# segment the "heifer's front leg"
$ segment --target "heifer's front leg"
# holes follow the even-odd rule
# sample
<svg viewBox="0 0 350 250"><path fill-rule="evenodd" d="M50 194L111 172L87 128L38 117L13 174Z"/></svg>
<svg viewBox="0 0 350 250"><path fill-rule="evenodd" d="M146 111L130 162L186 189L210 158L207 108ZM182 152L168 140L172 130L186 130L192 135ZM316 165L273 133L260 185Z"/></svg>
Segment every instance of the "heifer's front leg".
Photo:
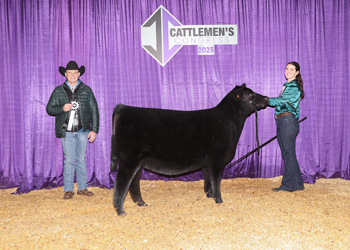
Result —
<svg viewBox="0 0 350 250"><path fill-rule="evenodd" d="M211 182L212 190L213 197L216 203L221 203L223 202L221 198L221 192L220 188L222 175L224 167L216 165L215 167L211 166L210 165L208 171L209 173Z"/></svg>
<svg viewBox="0 0 350 250"><path fill-rule="evenodd" d="M141 206L147 206L147 204L143 201L140 190L140 179L142 171L142 167L140 167L140 168L133 179L132 183L131 184L129 189L132 200L138 205Z"/></svg>
<svg viewBox="0 0 350 250"><path fill-rule="evenodd" d="M136 172L135 170L131 170L136 168L137 167L134 168L120 164L118 169L114 186L113 201L114 208L116 209L118 216L125 215L125 212L123 208L125 198L128 190Z"/></svg>
<svg viewBox="0 0 350 250"><path fill-rule="evenodd" d="M203 176L204 180L204 190L207 195L208 199L209 198L213 197L212 188L210 178L210 174L209 176L208 170L207 168L203 168L202 171Z"/></svg>

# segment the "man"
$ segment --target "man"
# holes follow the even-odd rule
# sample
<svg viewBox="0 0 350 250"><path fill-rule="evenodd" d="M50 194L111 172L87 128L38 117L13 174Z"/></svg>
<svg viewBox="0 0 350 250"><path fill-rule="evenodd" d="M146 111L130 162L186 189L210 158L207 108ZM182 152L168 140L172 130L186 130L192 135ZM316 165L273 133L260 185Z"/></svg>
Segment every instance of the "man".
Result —
<svg viewBox="0 0 350 250"><path fill-rule="evenodd" d="M99 117L98 106L94 95L90 87L84 84L79 78L85 71L84 65L79 68L75 61L70 61L65 68L59 66L59 72L67 78L63 84L55 88L51 95L46 108L48 114L55 117L55 133L57 138L61 138L62 145L65 158L64 163L64 170L63 174L64 180L64 199L72 198L74 194L74 175L75 171L78 189L77 194L87 196L95 195L92 192L87 190L86 152L88 138L90 143L94 142L99 129Z"/></svg>

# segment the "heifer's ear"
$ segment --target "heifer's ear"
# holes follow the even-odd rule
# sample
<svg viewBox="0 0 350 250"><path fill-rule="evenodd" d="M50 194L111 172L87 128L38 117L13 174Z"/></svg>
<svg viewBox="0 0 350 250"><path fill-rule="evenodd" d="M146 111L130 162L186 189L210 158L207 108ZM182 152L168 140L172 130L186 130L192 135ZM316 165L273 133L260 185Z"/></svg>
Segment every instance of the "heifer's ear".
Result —
<svg viewBox="0 0 350 250"><path fill-rule="evenodd" d="M233 90L235 91L237 99L238 97L239 99L241 95L242 96L244 91L245 90L241 88L246 88L246 84L244 83L240 86L236 85L234 89Z"/></svg>
<svg viewBox="0 0 350 250"><path fill-rule="evenodd" d="M241 87L237 85L236 85L233 90L236 90Z"/></svg>
<svg viewBox="0 0 350 250"><path fill-rule="evenodd" d="M241 98L239 97L243 96L244 92L244 88L243 90L241 85L240 88L236 90L236 94L237 98Z"/></svg>

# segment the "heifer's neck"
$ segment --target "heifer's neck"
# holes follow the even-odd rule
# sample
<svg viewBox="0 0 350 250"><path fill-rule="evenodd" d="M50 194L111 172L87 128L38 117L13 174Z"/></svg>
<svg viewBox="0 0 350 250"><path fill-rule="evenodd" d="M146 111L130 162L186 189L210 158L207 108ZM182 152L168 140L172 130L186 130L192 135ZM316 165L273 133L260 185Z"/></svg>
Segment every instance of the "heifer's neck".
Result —
<svg viewBox="0 0 350 250"><path fill-rule="evenodd" d="M245 119L251 115L254 111L255 110L250 110L245 107L244 105L245 103L241 101L231 98L230 99L227 95L217 106L217 107L228 115L228 117L230 117L234 119L238 117L240 117L244 120L243 123L244 124Z"/></svg>
<svg viewBox="0 0 350 250"><path fill-rule="evenodd" d="M229 119L234 126L236 131L237 139L236 137L237 142L238 142L246 120L254 111L248 110L244 107L244 102L231 98L230 99L227 95L217 106L222 112L224 112L225 117Z"/></svg>

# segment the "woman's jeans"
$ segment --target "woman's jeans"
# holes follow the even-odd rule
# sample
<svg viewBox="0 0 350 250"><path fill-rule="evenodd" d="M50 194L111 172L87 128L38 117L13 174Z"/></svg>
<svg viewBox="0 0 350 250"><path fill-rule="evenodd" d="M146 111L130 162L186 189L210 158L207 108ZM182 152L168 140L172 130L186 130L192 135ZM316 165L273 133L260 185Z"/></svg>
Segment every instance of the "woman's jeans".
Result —
<svg viewBox="0 0 350 250"><path fill-rule="evenodd" d="M281 117L276 120L277 126L277 137L283 159L285 164L284 173L282 181L281 189L288 191L303 190L304 186L298 162L296 156L296 138L299 132L299 123L297 118L295 118L295 114Z"/></svg>
<svg viewBox="0 0 350 250"><path fill-rule="evenodd" d="M76 171L76 178L77 182L78 190L82 190L87 188L87 182L86 159L86 152L88 139L88 135L89 131L85 131L84 133L82 129L76 132L66 132L66 138L61 138L65 158L64 163L64 170L63 174L64 180L64 192L70 191L74 192L74 174Z"/></svg>

